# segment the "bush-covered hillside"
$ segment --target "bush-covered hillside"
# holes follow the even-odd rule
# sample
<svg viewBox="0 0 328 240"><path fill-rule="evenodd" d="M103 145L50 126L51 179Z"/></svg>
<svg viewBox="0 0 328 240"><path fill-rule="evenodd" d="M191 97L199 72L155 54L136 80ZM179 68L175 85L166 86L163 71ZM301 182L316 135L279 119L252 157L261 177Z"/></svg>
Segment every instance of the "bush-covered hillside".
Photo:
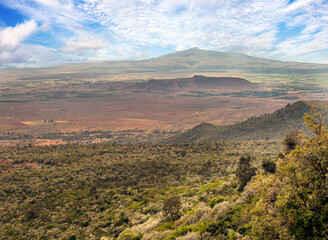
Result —
<svg viewBox="0 0 328 240"><path fill-rule="evenodd" d="M282 147L279 142L241 142L229 143L225 142L200 144L152 145L110 145L106 144L90 145L73 145L26 147L0 147L0 223L0 239L99 239L103 236L116 238L125 230L130 228L137 234L147 239L155 239L155 236L173 236L178 229L187 223L201 223L201 215L212 212L212 208L221 201L231 201L238 196L236 189L238 185L233 174L236 168L236 163L240 156L247 153L253 156L254 164L260 163L262 159L269 158L275 159ZM162 209L165 199L180 195L182 203L178 222L174 222L164 216Z"/></svg>
<svg viewBox="0 0 328 240"><path fill-rule="evenodd" d="M323 114L326 119L328 119L328 102L324 101L299 101L293 104L289 104L283 108L269 114L265 114L257 117L253 117L247 120L235 124L224 126L218 126L210 124L201 124L187 131L176 136L170 137L164 141L168 143L183 143L198 142L229 141L238 141L266 139L280 139L282 138L291 131L297 129L301 130L304 126L304 121L303 119L304 113L311 113L311 103Z"/></svg>
<svg viewBox="0 0 328 240"><path fill-rule="evenodd" d="M154 239L202 240L221 239L328 239L328 131L324 127L321 115L314 110L312 115L305 115L306 124L312 135L299 138L295 132L290 133L282 143L273 141L225 142L195 144L157 145L70 145L43 147L2 147L0 155L1 162L0 169L0 239L117 239L121 240Z"/></svg>

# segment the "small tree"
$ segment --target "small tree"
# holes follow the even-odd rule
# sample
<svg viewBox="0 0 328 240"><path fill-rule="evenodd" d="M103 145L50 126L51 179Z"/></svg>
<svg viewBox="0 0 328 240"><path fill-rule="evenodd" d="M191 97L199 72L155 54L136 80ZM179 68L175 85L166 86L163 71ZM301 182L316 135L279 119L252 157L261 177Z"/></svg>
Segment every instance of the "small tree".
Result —
<svg viewBox="0 0 328 240"><path fill-rule="evenodd" d="M242 156L239 161L236 174L240 182L240 187L239 185L238 191L243 191L244 188L247 184L252 178L256 173L256 168L252 167L250 161L251 163L251 157L249 156L246 157Z"/></svg>
<svg viewBox="0 0 328 240"><path fill-rule="evenodd" d="M174 221L178 219L179 217L179 213L181 206L181 201L180 196L174 196L169 198L164 201L163 210L163 211L166 217L166 215L171 215L172 221Z"/></svg>
<svg viewBox="0 0 328 240"><path fill-rule="evenodd" d="M265 172L274 173L276 172L276 163L274 161L267 159L266 159L262 161L262 168L263 168Z"/></svg>
<svg viewBox="0 0 328 240"><path fill-rule="evenodd" d="M300 131L298 130L294 130L289 133L288 133L283 141L283 142L285 146L285 151L287 154L289 153L296 148L296 146L300 144L300 139L298 137L300 133Z"/></svg>

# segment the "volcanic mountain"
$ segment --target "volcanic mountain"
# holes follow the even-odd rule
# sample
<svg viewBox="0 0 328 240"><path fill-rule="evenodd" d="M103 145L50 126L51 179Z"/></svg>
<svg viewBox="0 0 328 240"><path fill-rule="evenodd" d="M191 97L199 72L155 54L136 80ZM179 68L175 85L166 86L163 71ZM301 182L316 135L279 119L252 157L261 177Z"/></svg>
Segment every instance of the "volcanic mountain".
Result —
<svg viewBox="0 0 328 240"><path fill-rule="evenodd" d="M255 57L249 56L241 53L210 51L212 50L204 50L196 48L192 48L187 50L179 51L154 58L143 60L112 61L69 64L64 64L52 67L33 69L0 69L0 74L3 79L29 80L38 81L52 80L75 81L80 82L86 80L88 81L93 80L110 81L153 78L157 77L166 78L183 77L195 74L218 74L226 76L231 76L237 73L286 74L309 74L328 73L328 64L298 63L300 62L286 62Z"/></svg>

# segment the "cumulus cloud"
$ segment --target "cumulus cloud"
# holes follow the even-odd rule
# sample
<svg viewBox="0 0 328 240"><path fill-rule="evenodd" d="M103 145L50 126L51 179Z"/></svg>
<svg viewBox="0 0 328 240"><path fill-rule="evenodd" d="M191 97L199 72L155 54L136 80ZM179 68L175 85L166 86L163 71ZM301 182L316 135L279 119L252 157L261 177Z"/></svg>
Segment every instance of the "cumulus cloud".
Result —
<svg viewBox="0 0 328 240"><path fill-rule="evenodd" d="M0 68L15 68L38 67L44 67L48 66L62 63L62 59L58 55L55 50L51 48L38 45L25 44L21 44L16 50L11 52L7 51L0 53Z"/></svg>
<svg viewBox="0 0 328 240"><path fill-rule="evenodd" d="M31 21L26 21L13 27L8 27L0 31L0 67L10 67L17 66L21 64L35 62L33 59L33 55L29 54L25 51L23 46L25 46L23 42L30 36L38 31L38 24L33 20L29 20ZM31 48L28 49L31 50Z"/></svg>
<svg viewBox="0 0 328 240"><path fill-rule="evenodd" d="M23 23L19 24L14 27L9 27L1 31L0 32L0 51L4 52L9 51L14 51L19 47L20 43L29 37L30 35L38 30L38 26L36 22L33 20L29 20L31 21L26 21Z"/></svg>
<svg viewBox="0 0 328 240"><path fill-rule="evenodd" d="M82 37L75 39L72 40L66 45L61 48L60 51L64 53L75 53L87 50L96 50L100 49L105 48L109 45L102 40L93 36L82 36Z"/></svg>

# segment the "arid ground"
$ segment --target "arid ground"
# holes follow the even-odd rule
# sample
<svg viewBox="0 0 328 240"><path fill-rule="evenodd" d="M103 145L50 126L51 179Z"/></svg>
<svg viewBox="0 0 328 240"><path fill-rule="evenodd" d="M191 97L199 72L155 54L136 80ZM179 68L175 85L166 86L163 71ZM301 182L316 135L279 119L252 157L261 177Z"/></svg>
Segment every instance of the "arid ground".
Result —
<svg viewBox="0 0 328 240"><path fill-rule="evenodd" d="M316 94L297 91L276 91L268 84L261 84L259 89L255 91L248 91L220 90L202 92L192 91L136 91L123 87L126 82L88 83L72 85L54 84L35 86L13 87L9 90L3 92L0 99L0 130L2 134L2 143L17 143L24 139L34 139L33 143L38 144L61 143L60 137L48 137L53 133L71 133L99 131L105 131L117 134L128 131L133 136L154 133L164 136L188 129L203 122L207 122L220 125L231 124L258 115L275 111L289 103L302 99L312 99ZM97 142L100 138L93 138L92 142ZM322 98L322 93L318 93L318 98ZM103 140L114 140L104 137Z"/></svg>

